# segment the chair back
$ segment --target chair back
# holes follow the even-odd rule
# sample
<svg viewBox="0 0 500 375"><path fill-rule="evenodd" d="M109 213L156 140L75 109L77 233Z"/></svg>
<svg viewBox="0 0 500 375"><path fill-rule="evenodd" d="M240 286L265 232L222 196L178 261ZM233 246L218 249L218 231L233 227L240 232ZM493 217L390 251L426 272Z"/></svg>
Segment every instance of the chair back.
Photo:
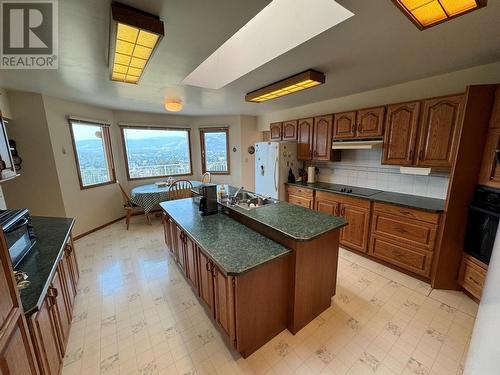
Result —
<svg viewBox="0 0 500 375"><path fill-rule="evenodd" d="M121 194L124 206L127 207L133 206L132 205L130 198L126 192L123 188L119 181L116 181L117 185L118 184Z"/></svg>
<svg viewBox="0 0 500 375"><path fill-rule="evenodd" d="M203 184L207 184L211 182L211 176L210 172L205 172L202 176L201 181Z"/></svg>
<svg viewBox="0 0 500 375"><path fill-rule="evenodd" d="M191 190L193 186L191 182L187 180L178 180L176 181L170 185L168 193L169 195L169 200L188 198L192 196L192 194Z"/></svg>

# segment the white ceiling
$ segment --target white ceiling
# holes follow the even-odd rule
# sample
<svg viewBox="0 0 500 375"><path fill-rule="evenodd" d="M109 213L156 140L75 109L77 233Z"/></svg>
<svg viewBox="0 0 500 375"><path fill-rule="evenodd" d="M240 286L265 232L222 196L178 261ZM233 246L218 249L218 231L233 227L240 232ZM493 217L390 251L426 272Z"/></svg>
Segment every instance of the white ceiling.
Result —
<svg viewBox="0 0 500 375"><path fill-rule="evenodd" d="M500 1L490 0L487 7L451 21L421 32L388 0L367 1L351 0L337 0L339 4L353 12L355 16L284 54L219 90L213 90L181 85L182 80L232 35L270 2L267 0L188 0L123 0L123 2L161 16L165 23L166 34L138 86L110 81L106 58L108 41L109 1L95 0L59 0L60 37L59 71L0 71L0 87L36 92L77 101L118 109L165 113L162 102L166 96L180 96L186 104L181 114L192 115L228 114L258 114L342 96L500 60ZM244 97L245 93L310 68L326 72L327 84L262 104L246 103ZM255 38L266 38L256 34Z"/></svg>

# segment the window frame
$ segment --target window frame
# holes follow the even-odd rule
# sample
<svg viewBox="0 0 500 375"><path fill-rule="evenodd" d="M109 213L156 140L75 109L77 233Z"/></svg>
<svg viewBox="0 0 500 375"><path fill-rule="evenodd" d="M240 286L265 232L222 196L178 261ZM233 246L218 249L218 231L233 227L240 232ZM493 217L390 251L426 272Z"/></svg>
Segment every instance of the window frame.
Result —
<svg viewBox="0 0 500 375"><path fill-rule="evenodd" d="M86 190L92 188L113 184L115 184L117 180L111 141L110 127L109 123L90 120L86 120L69 117L68 120L73 149L74 158L75 160L80 189L81 190ZM110 180L106 182L88 185L84 185L81 173L80 163L79 161L75 137L74 135L73 124L78 124L83 125L87 124L91 126L97 126L101 127L106 160L110 176Z"/></svg>
<svg viewBox="0 0 500 375"><path fill-rule="evenodd" d="M202 173L208 172L213 175L230 175L230 169L231 171L230 162L230 156L229 133L229 127L210 127L206 128L199 128L200 134L200 144ZM221 132L225 132L226 138L226 145L227 167L227 171L211 171L206 169L205 146L205 136L204 138L205 133L219 133Z"/></svg>
<svg viewBox="0 0 500 375"><path fill-rule="evenodd" d="M151 126L129 125L119 125L120 127L126 172L128 181L136 181L169 177L178 177L193 176L192 152L191 143L191 129L189 128L162 126ZM157 130L170 131L187 131L189 150L189 157L190 173L186 174L180 174L164 175L141 177L130 177L129 163L127 149L125 139L125 129Z"/></svg>

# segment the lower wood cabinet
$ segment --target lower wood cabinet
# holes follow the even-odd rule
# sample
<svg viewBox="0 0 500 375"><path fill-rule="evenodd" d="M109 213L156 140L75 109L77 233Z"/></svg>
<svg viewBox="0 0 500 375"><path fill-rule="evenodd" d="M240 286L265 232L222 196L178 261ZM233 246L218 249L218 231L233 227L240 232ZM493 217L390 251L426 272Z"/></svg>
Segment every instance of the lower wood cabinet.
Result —
<svg viewBox="0 0 500 375"><path fill-rule="evenodd" d="M369 254L391 264L427 278L430 277L440 215L439 214L375 202L373 209Z"/></svg>
<svg viewBox="0 0 500 375"><path fill-rule="evenodd" d="M291 185L287 185L287 201L292 204L298 205L302 207L312 209L314 201L314 191L311 189L303 188Z"/></svg>
<svg viewBox="0 0 500 375"><path fill-rule="evenodd" d="M224 274L215 264L212 268L213 283L214 287L214 303L215 319L218 324L227 337L232 341L235 339L234 323L234 317L233 284L233 279L226 276Z"/></svg>
<svg viewBox="0 0 500 375"><path fill-rule="evenodd" d="M461 286L475 298L478 300L480 300L484 286L485 281L488 268L487 265L472 257L464 253L462 260L458 281Z"/></svg>
<svg viewBox="0 0 500 375"><path fill-rule="evenodd" d="M197 249L195 244L188 236L184 236L184 245L186 261L186 273L188 280L193 288L197 289L198 285L198 281L197 258Z"/></svg>
<svg viewBox="0 0 500 375"><path fill-rule="evenodd" d="M214 294L213 287L214 289L212 272L213 264L212 260L202 251L198 249L197 253L198 263L198 274L199 284L198 294L204 306L210 313L212 316L214 313Z"/></svg>

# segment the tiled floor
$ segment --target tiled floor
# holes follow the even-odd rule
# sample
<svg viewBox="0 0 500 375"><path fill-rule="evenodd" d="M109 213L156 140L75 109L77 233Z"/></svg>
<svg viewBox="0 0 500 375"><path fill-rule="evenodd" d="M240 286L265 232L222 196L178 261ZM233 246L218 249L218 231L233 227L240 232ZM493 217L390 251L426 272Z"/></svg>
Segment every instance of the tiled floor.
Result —
<svg viewBox="0 0 500 375"><path fill-rule="evenodd" d="M120 222L76 242L81 276L63 375L84 374L308 374L385 374L449 375L461 374L477 308L476 304L462 293L431 290L428 285L346 251L341 251L337 294L331 307L294 337L286 330L245 360L236 353L229 351L170 257L164 245L160 222L156 219L151 226L144 225L141 218L135 218L128 233Z"/></svg>

